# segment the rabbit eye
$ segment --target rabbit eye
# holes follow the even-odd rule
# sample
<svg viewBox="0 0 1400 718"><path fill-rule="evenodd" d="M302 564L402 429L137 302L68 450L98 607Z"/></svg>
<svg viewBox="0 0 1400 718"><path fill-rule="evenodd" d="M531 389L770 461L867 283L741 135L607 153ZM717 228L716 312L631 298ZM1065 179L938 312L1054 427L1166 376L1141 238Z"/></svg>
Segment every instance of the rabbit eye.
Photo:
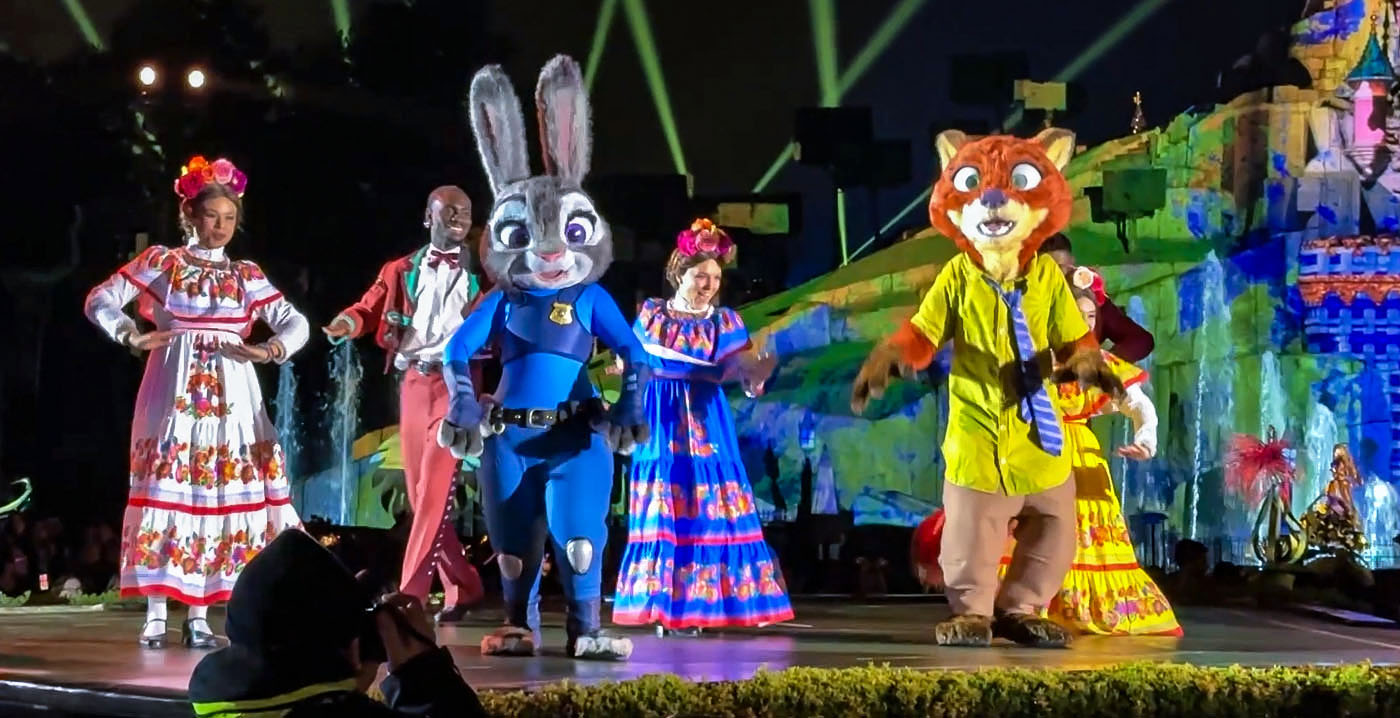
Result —
<svg viewBox="0 0 1400 718"><path fill-rule="evenodd" d="M592 239L595 229L595 224L592 218L587 216L576 216L569 221L564 231L565 238L571 244L586 244Z"/></svg>
<svg viewBox="0 0 1400 718"><path fill-rule="evenodd" d="M512 221L500 224L496 229L497 243L505 248L517 250L528 248L532 242L528 229L522 222Z"/></svg>

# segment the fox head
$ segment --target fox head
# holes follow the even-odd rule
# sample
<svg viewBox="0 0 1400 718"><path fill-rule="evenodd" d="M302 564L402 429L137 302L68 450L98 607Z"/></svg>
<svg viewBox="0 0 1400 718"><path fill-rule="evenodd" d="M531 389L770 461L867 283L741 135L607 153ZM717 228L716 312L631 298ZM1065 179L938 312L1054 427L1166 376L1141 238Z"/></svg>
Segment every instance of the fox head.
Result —
<svg viewBox="0 0 1400 718"><path fill-rule="evenodd" d="M999 135L970 140L961 132L949 129L935 139L943 170L932 189L929 209L932 226L953 241L994 278L1005 281L1018 276L1046 238L1062 230L1069 220L1072 202L1071 191L1061 171L1073 154L1074 136L1071 131L1048 127L1031 140Z"/></svg>

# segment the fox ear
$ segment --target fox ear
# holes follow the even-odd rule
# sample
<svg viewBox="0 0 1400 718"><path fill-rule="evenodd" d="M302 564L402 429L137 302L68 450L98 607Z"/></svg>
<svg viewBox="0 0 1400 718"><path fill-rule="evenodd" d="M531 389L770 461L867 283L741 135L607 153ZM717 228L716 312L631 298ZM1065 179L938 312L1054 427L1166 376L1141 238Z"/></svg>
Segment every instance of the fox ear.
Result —
<svg viewBox="0 0 1400 718"><path fill-rule="evenodd" d="M952 159L967 141L967 137L963 132L956 130L947 130L940 133L935 140L935 145L940 159L940 170L946 170Z"/></svg>
<svg viewBox="0 0 1400 718"><path fill-rule="evenodd" d="M1033 138L1044 150L1051 161L1058 169L1063 170L1073 155L1075 147L1075 136L1072 131L1060 128L1045 128Z"/></svg>

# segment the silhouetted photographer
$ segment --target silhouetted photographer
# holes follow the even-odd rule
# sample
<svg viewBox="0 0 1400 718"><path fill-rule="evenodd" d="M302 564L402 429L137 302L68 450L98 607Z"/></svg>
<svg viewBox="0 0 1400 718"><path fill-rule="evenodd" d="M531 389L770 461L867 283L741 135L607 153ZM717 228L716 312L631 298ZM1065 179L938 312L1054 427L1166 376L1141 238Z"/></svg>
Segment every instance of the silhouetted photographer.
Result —
<svg viewBox="0 0 1400 718"><path fill-rule="evenodd" d="M235 585L229 605L226 630L230 644L202 659L190 679L189 695L197 716L283 715L287 718L386 718L396 716L472 718L485 715L477 696L457 672L450 653L436 644L432 622L418 599L395 593L376 601L336 557L305 532L294 529L283 532L246 566ZM383 704L366 695L381 665L387 661L390 674L382 681Z"/></svg>

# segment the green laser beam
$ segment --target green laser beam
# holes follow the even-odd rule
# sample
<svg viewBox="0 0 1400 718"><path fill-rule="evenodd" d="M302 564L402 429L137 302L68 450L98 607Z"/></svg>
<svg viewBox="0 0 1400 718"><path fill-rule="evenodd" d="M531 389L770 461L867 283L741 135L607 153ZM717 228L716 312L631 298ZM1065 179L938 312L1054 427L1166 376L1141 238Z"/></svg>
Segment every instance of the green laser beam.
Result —
<svg viewBox="0 0 1400 718"><path fill-rule="evenodd" d="M890 45L927 0L902 0L899 4L892 10L840 77L839 84L839 96L844 96L874 64L879 57Z"/></svg>
<svg viewBox="0 0 1400 718"><path fill-rule="evenodd" d="M80 0L63 0L63 4L87 42L91 47L99 51L105 51L105 46L102 40Z"/></svg>
<svg viewBox="0 0 1400 718"><path fill-rule="evenodd" d="M677 173L683 175L688 174L676 125L661 68L659 56L642 0L623 0L623 7L642 63L643 69Z"/></svg>
<svg viewBox="0 0 1400 718"><path fill-rule="evenodd" d="M837 188L836 193L836 201L838 232L842 255L842 267L849 263L850 254L848 250L848 244L845 195L841 188Z"/></svg>
<svg viewBox="0 0 1400 718"><path fill-rule="evenodd" d="M836 38L836 10L834 0L808 0L811 28L821 102L822 107L834 107L839 104L840 96L838 81Z"/></svg>
<svg viewBox="0 0 1400 718"><path fill-rule="evenodd" d="M1141 0L1096 40L1053 77L1055 82L1067 82L1071 81L1115 46L1165 4L1169 0ZM932 187L925 189L879 230L852 253L853 256L864 250L921 204L926 203ZM1019 123L1024 114L1023 108L1017 107L1008 117L1001 130L1005 131Z"/></svg>
<svg viewBox="0 0 1400 718"><path fill-rule="evenodd" d="M602 56L608 34L611 28L619 0L603 0L599 13L588 57L586 62L584 76L585 88L591 91Z"/></svg>
<svg viewBox="0 0 1400 718"><path fill-rule="evenodd" d="M773 162L765 173L759 180L753 189L754 194L760 193L778 174L793 156L796 150L796 143L790 142Z"/></svg>
<svg viewBox="0 0 1400 718"><path fill-rule="evenodd" d="M846 72L839 74L834 96L828 97L823 85L822 106L837 107L845 94L873 64L904 28L926 0L902 0L890 13L859 52ZM781 151L767 171L754 186L752 193L761 193L794 155L795 144L791 141ZM813 16L812 21L815 45L817 43L819 86L822 78L820 43L817 38L819 24L825 22L819 18L819 0L808 0ZM831 12L833 35L835 26L833 5ZM833 63L836 55L833 38L832 49Z"/></svg>
<svg viewBox="0 0 1400 718"><path fill-rule="evenodd" d="M348 0L332 0L330 2L334 21L342 44L348 44L352 27L351 22L351 17L348 5Z"/></svg>
<svg viewBox="0 0 1400 718"><path fill-rule="evenodd" d="M1167 0L1142 0L1110 27L1054 77L1054 82L1067 82L1071 81L1107 52L1169 1ZM1002 127L1003 132L1015 126L1024 118L1024 106L1017 106L1008 116Z"/></svg>

